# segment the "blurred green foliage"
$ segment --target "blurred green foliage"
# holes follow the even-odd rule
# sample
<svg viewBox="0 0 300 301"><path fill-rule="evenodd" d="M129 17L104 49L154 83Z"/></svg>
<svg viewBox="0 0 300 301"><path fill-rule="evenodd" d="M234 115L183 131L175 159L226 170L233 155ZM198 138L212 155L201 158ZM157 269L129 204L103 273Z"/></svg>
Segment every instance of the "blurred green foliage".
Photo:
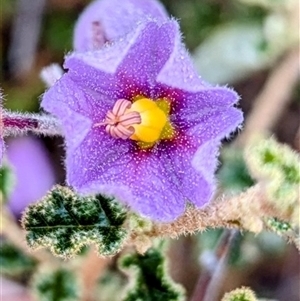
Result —
<svg viewBox="0 0 300 301"><path fill-rule="evenodd" d="M48 269L44 268L35 274L32 282L32 286L33 292L36 297L38 301L75 301L80 300L80 286L73 272L63 268L59 268L55 270Z"/></svg>
<svg viewBox="0 0 300 301"><path fill-rule="evenodd" d="M217 174L217 176L221 186L228 192L237 194L249 187L251 187L254 183L254 181L248 172L246 164L243 155L243 151L239 149L229 148L225 148L222 150L221 157L222 165L220 169Z"/></svg>
<svg viewBox="0 0 300 301"><path fill-rule="evenodd" d="M74 24L77 17L77 13L73 11L64 11L62 12L58 11L54 13L49 13L46 17L42 37L43 37L42 41L45 46L50 51L59 53L62 55L72 50L72 44Z"/></svg>
<svg viewBox="0 0 300 301"><path fill-rule="evenodd" d="M17 248L12 244L5 240L1 239L0 244L0 273L5 275L12 276L17 276L26 273L32 272L36 265L36 261L32 258L24 254L21 250Z"/></svg>
<svg viewBox="0 0 300 301"><path fill-rule="evenodd" d="M9 194L11 193L13 188L15 184L15 178L13 173L9 166L5 164L3 164L0 168L0 195L2 194L1 202L5 202L8 198Z"/></svg>

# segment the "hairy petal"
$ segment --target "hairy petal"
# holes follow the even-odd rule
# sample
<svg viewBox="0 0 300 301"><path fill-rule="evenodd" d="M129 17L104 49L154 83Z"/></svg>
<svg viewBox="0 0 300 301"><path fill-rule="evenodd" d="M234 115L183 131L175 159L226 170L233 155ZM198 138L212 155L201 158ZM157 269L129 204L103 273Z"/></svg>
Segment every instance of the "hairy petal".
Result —
<svg viewBox="0 0 300 301"><path fill-rule="evenodd" d="M131 153L129 152L132 143L128 140L124 141L120 139L115 139L107 134L104 129L104 127L93 128L85 138L80 147L71 152L67 150L66 164L69 168L67 170L67 182L81 191L85 191L89 184L96 181L108 184L114 184L116 185L121 184L118 178L122 178L122 174L126 174L126 167L132 159Z"/></svg>
<svg viewBox="0 0 300 301"><path fill-rule="evenodd" d="M104 47L97 51L83 52L75 52L67 56L64 67L69 70L68 73L73 80L78 83L84 82L86 87L98 92L114 97L129 97L133 94L140 92L151 94L152 89L155 87L157 75L169 59L175 46L174 44L178 35L179 30L178 25L175 21L169 21L162 24L151 22L141 24L133 31L111 44ZM119 95L122 90L123 94Z"/></svg>
<svg viewBox="0 0 300 301"><path fill-rule="evenodd" d="M243 120L243 113L239 110L232 107L225 110L220 110L212 111L199 118L198 124L195 125L195 122L190 122L190 128L186 130L187 134L195 139L197 139L200 144L204 144L208 141L213 140L219 141L227 137L235 130L240 126Z"/></svg>
<svg viewBox="0 0 300 301"><path fill-rule="evenodd" d="M188 53L185 48L181 40L181 35L180 31L177 31L177 35L174 40L175 44L172 53L164 66L161 70L157 77L157 82L177 89L180 89L191 92L195 92L209 86L209 85L199 78L200 77L194 67Z"/></svg>
<svg viewBox="0 0 300 301"><path fill-rule="evenodd" d="M185 92L181 98L177 99L173 102L174 115L173 119L180 122L182 120L188 122L194 119L198 120L200 116L205 114L213 110L224 109L232 106L240 99L236 92L230 89L223 87L209 87L193 93Z"/></svg>
<svg viewBox="0 0 300 301"><path fill-rule="evenodd" d="M148 88L153 89L156 84L156 78L160 71L166 63L172 53L178 32L179 32L178 24L174 21L169 21L161 25L153 22L148 22L141 32L141 33L135 41L134 45L130 48L119 67L117 73L121 81L129 84L134 83L144 90Z"/></svg>
<svg viewBox="0 0 300 301"><path fill-rule="evenodd" d="M73 149L80 145L92 126L92 121L91 119L93 110L92 104L88 104L90 100L87 96L76 84L65 75L60 80L56 82L52 89L49 89L44 96L41 105L45 110L55 115L60 120L65 137L67 146L69 149Z"/></svg>

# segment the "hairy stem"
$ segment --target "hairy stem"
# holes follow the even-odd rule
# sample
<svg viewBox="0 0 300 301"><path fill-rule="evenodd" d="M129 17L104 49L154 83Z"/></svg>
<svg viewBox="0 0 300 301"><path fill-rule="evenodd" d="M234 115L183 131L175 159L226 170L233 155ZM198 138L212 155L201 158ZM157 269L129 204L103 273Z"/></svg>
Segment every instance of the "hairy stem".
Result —
<svg viewBox="0 0 300 301"><path fill-rule="evenodd" d="M45 114L20 113L3 110L1 113L1 136L5 137L10 136L23 135L29 133L33 133L39 135L51 136L55 136L62 135L61 128L59 122L55 117Z"/></svg>
<svg viewBox="0 0 300 301"><path fill-rule="evenodd" d="M272 206L266 197L263 187L261 185L257 184L238 196L227 199L219 198L203 209L199 209L191 208L186 210L185 214L172 223L160 223L154 224L152 230L147 234L151 237L168 237L175 238L181 235L194 234L195 232L202 231L208 228L234 228L245 229L257 233L261 232L263 225L262 217L277 217L283 219L287 218Z"/></svg>

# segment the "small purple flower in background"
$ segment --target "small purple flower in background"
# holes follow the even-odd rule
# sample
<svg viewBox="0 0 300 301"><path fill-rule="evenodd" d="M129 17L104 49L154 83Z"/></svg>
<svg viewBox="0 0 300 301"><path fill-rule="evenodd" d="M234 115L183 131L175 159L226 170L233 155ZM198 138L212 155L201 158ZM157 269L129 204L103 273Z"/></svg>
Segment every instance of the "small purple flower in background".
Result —
<svg viewBox="0 0 300 301"><path fill-rule="evenodd" d="M42 198L50 188L54 185L55 181L54 172L48 157L47 156L45 148L37 138L27 137L20 138L15 138L8 140L7 147L7 158L15 174L16 184L11 195L9 196L8 205L12 212L18 217L24 209L31 203L35 202Z"/></svg>
<svg viewBox="0 0 300 301"><path fill-rule="evenodd" d="M111 44L107 44L99 50L72 54L67 57L64 66L69 71L43 96L42 107L59 118L62 123L66 141L66 158L67 182L81 193L101 193L113 196L127 204L135 211L154 220L165 221L172 221L183 213L188 201L197 207L205 206L213 195L215 188L214 172L217 164L216 158L221 139L227 136L240 125L243 119L241 112L232 106L239 100L237 94L230 89L210 86L199 78L181 42L181 35L178 25L175 21L151 21L137 25L135 30Z"/></svg>
<svg viewBox="0 0 300 301"><path fill-rule="evenodd" d="M99 49L108 41L113 41L125 35L136 28L139 23L149 20L167 20L168 16L163 6L158 2L154 0L98 0L93 2L86 8L77 21L74 32L74 40L73 44L75 50L83 51Z"/></svg>

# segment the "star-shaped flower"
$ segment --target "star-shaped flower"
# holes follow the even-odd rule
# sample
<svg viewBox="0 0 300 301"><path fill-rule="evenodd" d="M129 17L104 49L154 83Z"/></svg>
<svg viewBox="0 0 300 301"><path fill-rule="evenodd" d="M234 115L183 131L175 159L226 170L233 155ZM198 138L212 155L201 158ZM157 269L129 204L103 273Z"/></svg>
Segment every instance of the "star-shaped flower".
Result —
<svg viewBox="0 0 300 301"><path fill-rule="evenodd" d="M239 126L243 119L241 111L232 106L239 100L237 94L228 88L212 86L202 81L197 74L181 41L181 34L177 22L172 20L162 21L140 23L135 30L96 51L82 52L75 52L66 57L64 67L69 71L43 96L42 107L59 118L62 124L66 141L66 157L67 183L81 193L101 193L115 197L142 215L158 221L172 221L183 213L188 202L199 208L207 204L212 197L215 189L214 173L217 163L218 148L222 139L227 136Z"/></svg>

